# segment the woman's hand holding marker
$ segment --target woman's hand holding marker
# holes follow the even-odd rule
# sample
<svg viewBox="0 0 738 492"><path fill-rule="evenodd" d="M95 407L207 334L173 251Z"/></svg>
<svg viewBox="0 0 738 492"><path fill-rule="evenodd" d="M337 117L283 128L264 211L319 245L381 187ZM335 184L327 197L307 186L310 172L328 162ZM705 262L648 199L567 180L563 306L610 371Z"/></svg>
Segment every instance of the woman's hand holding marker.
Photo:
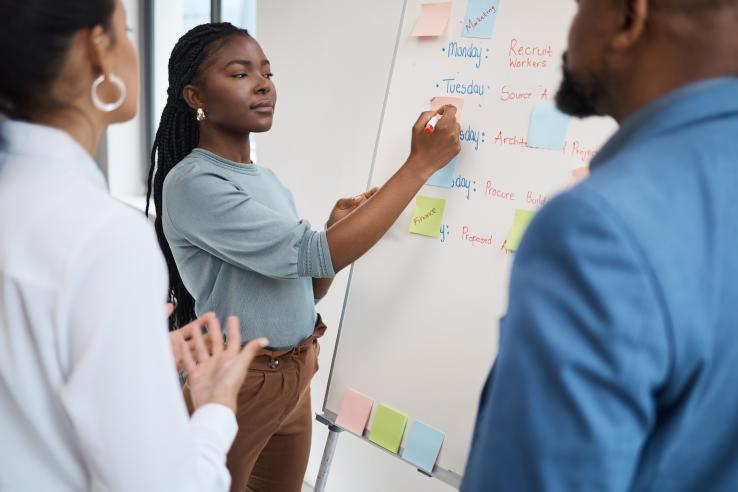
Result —
<svg viewBox="0 0 738 492"><path fill-rule="evenodd" d="M339 202L332 213L333 219L338 219L329 226L326 234L334 270L338 272L355 261L370 249L388 230L427 181L431 175L451 161L460 151L460 126L456 120L456 110L454 106L446 105L435 111L428 111L421 114L412 129L411 151L407 160L389 180L378 190L373 189L361 196ZM425 129L435 117L434 130L427 134Z"/></svg>
<svg viewBox="0 0 738 492"><path fill-rule="evenodd" d="M437 112L431 111L423 112L413 128L413 133L410 158L408 163L418 167L423 176L428 178L436 171L444 166L454 158L461 150L459 137L461 128L455 117L457 110L453 105L447 105L439 108Z"/></svg>
<svg viewBox="0 0 738 492"><path fill-rule="evenodd" d="M437 124L443 116L444 115L438 114L436 114L436 115L432 117L428 124L426 126L424 130L425 133L429 135L433 133Z"/></svg>

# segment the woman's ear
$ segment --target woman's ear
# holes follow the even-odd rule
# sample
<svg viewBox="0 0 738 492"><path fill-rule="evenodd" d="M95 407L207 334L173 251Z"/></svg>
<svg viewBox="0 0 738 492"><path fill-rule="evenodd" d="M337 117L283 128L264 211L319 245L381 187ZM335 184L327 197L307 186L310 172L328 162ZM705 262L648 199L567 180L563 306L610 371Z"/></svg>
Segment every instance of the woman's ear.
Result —
<svg viewBox="0 0 738 492"><path fill-rule="evenodd" d="M112 41L110 34L104 30L102 26L97 25L89 30L87 37L87 43L89 56L92 66L105 76L106 80L111 72L111 63L110 56Z"/></svg>
<svg viewBox="0 0 738 492"><path fill-rule="evenodd" d="M194 110L205 107L204 101L198 88L191 84L188 84L183 88L182 95L184 99L188 106Z"/></svg>
<svg viewBox="0 0 738 492"><path fill-rule="evenodd" d="M646 26L649 16L649 0L623 0L622 13L622 19L619 30L612 39L611 46L614 50L621 51L629 49L641 39L645 32Z"/></svg>

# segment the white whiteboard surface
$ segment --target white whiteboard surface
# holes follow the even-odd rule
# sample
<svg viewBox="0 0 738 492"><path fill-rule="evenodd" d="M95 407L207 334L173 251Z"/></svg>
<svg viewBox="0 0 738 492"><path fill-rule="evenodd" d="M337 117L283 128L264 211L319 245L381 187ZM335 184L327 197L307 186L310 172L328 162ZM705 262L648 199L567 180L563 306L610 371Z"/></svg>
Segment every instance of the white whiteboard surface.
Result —
<svg viewBox="0 0 738 492"><path fill-rule="evenodd" d="M467 459L480 392L498 349L498 321L506 309L509 273L513 255L501 249L517 208L535 210L537 197L550 197L570 185L572 170L588 165L594 153L614 130L614 122L603 119L571 122L563 150L552 151L511 144L511 138L526 139L535 103L552 103L561 77L561 57L565 47L568 28L576 8L576 2L545 2L538 0L501 0L492 39L477 39L460 37L467 1L454 1L449 26L440 38L425 39L409 37L420 12L421 0L406 0L370 181L371 186L383 184L407 157L410 145L410 128L421 111L428 109L431 97L448 95L446 79L481 85L484 95L466 95L461 127L478 133L480 142L464 141L454 178L471 183L469 189L425 186L419 194L446 199L444 220L448 233L438 240L408 233L413 206L412 202L385 237L353 267L323 410L337 414L344 391L350 387L409 415L406 438L416 419L442 430L446 437L437 465L462 475ZM481 58L450 57L448 53L454 42L460 46L481 48ZM515 194L515 200L498 198L485 192L490 187ZM513 55L512 48L535 47L542 55ZM510 66L528 58L546 65L535 68ZM529 99L502 100L512 93L532 93ZM491 238L491 245L471 242L472 236ZM547 89L548 100L540 100Z"/></svg>

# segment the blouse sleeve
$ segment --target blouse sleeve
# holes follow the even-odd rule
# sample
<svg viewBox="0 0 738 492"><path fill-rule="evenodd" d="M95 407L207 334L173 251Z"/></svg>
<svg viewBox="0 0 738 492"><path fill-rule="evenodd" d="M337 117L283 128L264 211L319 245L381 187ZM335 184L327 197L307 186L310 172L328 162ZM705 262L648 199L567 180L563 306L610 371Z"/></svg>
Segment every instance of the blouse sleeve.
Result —
<svg viewBox="0 0 738 492"><path fill-rule="evenodd" d="M181 179L177 177L164 189L164 227L168 237L172 233L224 261L240 268L250 270L271 278L288 279L303 277L329 278L335 276L325 231L313 231L309 222L283 215L259 202L246 191L220 176L205 173L195 178Z"/></svg>

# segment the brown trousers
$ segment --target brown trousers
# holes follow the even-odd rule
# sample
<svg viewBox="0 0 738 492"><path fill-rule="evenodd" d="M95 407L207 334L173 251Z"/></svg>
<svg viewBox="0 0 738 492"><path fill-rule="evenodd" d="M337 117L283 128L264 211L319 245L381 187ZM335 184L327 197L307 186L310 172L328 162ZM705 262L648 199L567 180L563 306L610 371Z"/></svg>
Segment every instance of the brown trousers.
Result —
<svg viewBox="0 0 738 492"><path fill-rule="evenodd" d="M245 381L238 395L238 406L236 414L239 429L227 458L227 465L232 477L231 492L297 492L301 490L310 450L312 430L312 413L310 391L310 381L318 368L319 338L324 334L326 327L319 318L313 335L291 350L283 351L262 350L252 363ZM189 389L185 383L184 392L188 406L192 412Z"/></svg>

